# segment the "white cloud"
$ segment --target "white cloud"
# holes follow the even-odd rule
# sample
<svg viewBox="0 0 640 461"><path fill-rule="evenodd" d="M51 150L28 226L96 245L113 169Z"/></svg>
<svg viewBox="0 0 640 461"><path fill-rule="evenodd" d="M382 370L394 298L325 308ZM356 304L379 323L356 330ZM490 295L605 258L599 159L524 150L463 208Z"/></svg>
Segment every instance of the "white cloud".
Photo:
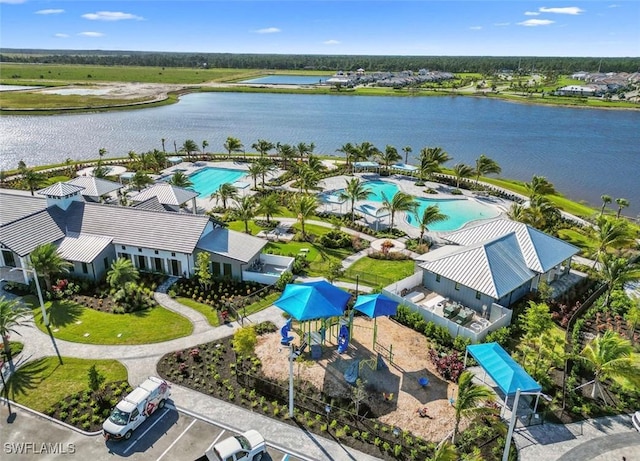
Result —
<svg viewBox="0 0 640 461"><path fill-rule="evenodd" d="M526 16L537 16L541 14L538 12L531 11L527 11L523 14Z"/></svg>
<svg viewBox="0 0 640 461"><path fill-rule="evenodd" d="M62 9L45 9L37 11L36 10L35 14L44 15L59 14L64 13L64 10Z"/></svg>
<svg viewBox="0 0 640 461"><path fill-rule="evenodd" d="M26 2L28 0L0 0L0 3L11 4L21 4Z"/></svg>
<svg viewBox="0 0 640 461"><path fill-rule="evenodd" d="M538 10L543 13L565 14L572 15L579 15L585 11L578 7L558 7L550 8L546 7L542 7Z"/></svg>
<svg viewBox="0 0 640 461"><path fill-rule="evenodd" d="M86 32L82 32L77 35L88 37L101 37L105 35L103 33L97 32L88 31Z"/></svg>
<svg viewBox="0 0 640 461"><path fill-rule="evenodd" d="M68 34L62 33L58 33L54 34L54 37L61 38L68 38L69 36Z"/></svg>
<svg viewBox="0 0 640 461"><path fill-rule="evenodd" d="M127 20L141 20L144 18L129 13L117 12L104 11L100 11L95 13L88 13L81 16L84 18L90 20L112 21Z"/></svg>
<svg viewBox="0 0 640 461"><path fill-rule="evenodd" d="M516 24L529 27L544 26L549 25L554 23L555 21L543 19L530 19Z"/></svg>
<svg viewBox="0 0 640 461"><path fill-rule="evenodd" d="M274 27L269 27L267 28L259 29L255 31L255 33L262 34L266 34L277 33L281 32L281 29Z"/></svg>
<svg viewBox="0 0 640 461"><path fill-rule="evenodd" d="M472 26L468 28L471 30L482 30L482 26Z"/></svg>
<svg viewBox="0 0 640 461"><path fill-rule="evenodd" d="M341 43L340 41L332 39L331 39L323 42L324 45L337 45Z"/></svg>
<svg viewBox="0 0 640 461"><path fill-rule="evenodd" d="M499 27L509 26L510 24L509 22L505 22L503 23L495 23L492 25Z"/></svg>

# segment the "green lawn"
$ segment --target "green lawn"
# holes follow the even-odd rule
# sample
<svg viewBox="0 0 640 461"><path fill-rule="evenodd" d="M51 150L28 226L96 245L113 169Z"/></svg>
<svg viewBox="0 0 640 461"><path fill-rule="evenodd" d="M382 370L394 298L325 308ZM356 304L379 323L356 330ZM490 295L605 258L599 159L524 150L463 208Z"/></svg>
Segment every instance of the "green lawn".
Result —
<svg viewBox="0 0 640 461"><path fill-rule="evenodd" d="M89 360L74 358L62 357L62 365L57 357L46 357L26 364L20 367L11 378L8 384L10 399L43 413L55 403L74 393L83 391L88 389L88 369L95 364L98 371L104 375L107 382L122 381L127 380L127 370L121 363L115 360L103 360L93 359Z"/></svg>
<svg viewBox="0 0 640 461"><path fill-rule="evenodd" d="M280 292L270 294L263 298L259 301L251 304L240 310L243 315L247 316L260 311L267 308L272 305L274 301L275 301L281 296Z"/></svg>
<svg viewBox="0 0 640 461"><path fill-rule="evenodd" d="M574 229L559 229L558 234L559 238L580 248L581 250L581 255L587 257L591 257L595 251L597 244L592 238L582 232Z"/></svg>
<svg viewBox="0 0 640 461"><path fill-rule="evenodd" d="M387 260L382 260L366 257L360 259L347 269L345 276L349 281L353 281L358 276L360 282L376 285L385 285L412 275L415 269L415 264L413 260L403 260L399 261Z"/></svg>
<svg viewBox="0 0 640 461"><path fill-rule="evenodd" d="M191 334L193 327L188 319L161 307L156 307L150 310L137 313L125 314L111 314L84 307L69 301L46 302L49 312L51 328L55 337L64 340L75 342L91 344L120 345L145 344L166 341ZM31 302L37 326L45 333L40 307L33 297L27 297Z"/></svg>
<svg viewBox="0 0 640 461"><path fill-rule="evenodd" d="M217 326L220 324L217 312L213 307L203 303L198 302L190 298L182 297L176 297L176 301L182 304L199 312L206 317L208 323L212 326Z"/></svg>

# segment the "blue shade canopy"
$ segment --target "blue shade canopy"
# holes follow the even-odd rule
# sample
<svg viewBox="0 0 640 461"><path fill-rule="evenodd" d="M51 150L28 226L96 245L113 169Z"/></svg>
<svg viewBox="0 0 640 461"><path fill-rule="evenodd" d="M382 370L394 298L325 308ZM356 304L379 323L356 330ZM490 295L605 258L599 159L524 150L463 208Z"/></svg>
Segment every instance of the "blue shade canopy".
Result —
<svg viewBox="0 0 640 461"><path fill-rule="evenodd" d="M369 317L374 318L380 316L388 316L395 315L397 311L398 302L395 301L381 294L369 294L365 295L359 295L354 306L355 309L363 313Z"/></svg>
<svg viewBox="0 0 640 461"><path fill-rule="evenodd" d="M518 388L523 392L540 392L542 388L518 363L514 361L508 353L498 344L494 342L467 346L467 350L507 396L515 394Z"/></svg>
<svg viewBox="0 0 640 461"><path fill-rule="evenodd" d="M288 284L280 298L273 303L299 321L301 321L338 316L342 315L351 296L352 295L325 281L319 281L300 284Z"/></svg>

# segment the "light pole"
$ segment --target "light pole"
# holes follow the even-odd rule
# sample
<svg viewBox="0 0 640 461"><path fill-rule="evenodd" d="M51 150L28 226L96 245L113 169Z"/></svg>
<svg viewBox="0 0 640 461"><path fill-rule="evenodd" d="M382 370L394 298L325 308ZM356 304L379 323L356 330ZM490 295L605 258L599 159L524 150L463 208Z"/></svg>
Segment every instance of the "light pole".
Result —
<svg viewBox="0 0 640 461"><path fill-rule="evenodd" d="M24 268L16 268L11 268L10 272L21 271L33 274L36 288L39 301L41 309L43 320L45 327L49 327L49 319L46 310L41 290L37 273L35 269Z"/></svg>
<svg viewBox="0 0 640 461"><path fill-rule="evenodd" d="M290 349L289 360L289 417L293 419L294 413L294 373L293 375L294 348L293 344L288 345Z"/></svg>

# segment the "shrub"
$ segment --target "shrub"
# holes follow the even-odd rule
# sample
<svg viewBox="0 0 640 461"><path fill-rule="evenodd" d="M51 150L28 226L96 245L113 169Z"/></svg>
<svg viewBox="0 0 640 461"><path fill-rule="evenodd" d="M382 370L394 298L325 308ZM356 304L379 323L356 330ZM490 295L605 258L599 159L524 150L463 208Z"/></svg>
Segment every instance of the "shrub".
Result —
<svg viewBox="0 0 640 461"><path fill-rule="evenodd" d="M436 367L439 374L448 381L457 381L464 368L464 363L460 360L457 351L441 357L437 350L433 348L429 350L429 355L432 362Z"/></svg>

